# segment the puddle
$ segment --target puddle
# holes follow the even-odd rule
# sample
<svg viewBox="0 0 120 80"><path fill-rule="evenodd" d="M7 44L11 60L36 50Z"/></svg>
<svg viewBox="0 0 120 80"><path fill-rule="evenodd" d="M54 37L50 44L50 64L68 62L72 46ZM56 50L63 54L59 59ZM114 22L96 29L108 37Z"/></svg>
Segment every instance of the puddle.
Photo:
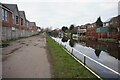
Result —
<svg viewBox="0 0 120 80"><path fill-rule="evenodd" d="M39 44L34 44L34 46L37 46Z"/></svg>
<svg viewBox="0 0 120 80"><path fill-rule="evenodd" d="M29 46L29 44L26 44L26 46Z"/></svg>
<svg viewBox="0 0 120 80"><path fill-rule="evenodd" d="M46 46L40 46L40 48L44 48L45 50Z"/></svg>
<svg viewBox="0 0 120 80"><path fill-rule="evenodd" d="M12 50L12 51L7 54L3 54L5 55L8 55L13 53L22 47L23 46L16 48Z"/></svg>

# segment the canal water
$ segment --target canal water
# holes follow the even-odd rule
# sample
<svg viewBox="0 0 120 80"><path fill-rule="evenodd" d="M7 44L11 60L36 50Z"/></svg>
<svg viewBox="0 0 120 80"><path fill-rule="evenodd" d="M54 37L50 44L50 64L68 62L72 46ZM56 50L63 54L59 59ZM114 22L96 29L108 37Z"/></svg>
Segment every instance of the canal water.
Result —
<svg viewBox="0 0 120 80"><path fill-rule="evenodd" d="M65 47L71 52L73 48L73 52L72 54L77 57L77 58L83 62L85 61L85 64L100 76L103 78L109 78L114 79L112 78L116 79L120 78L120 70L119 72L120 66L120 46L119 44L107 43L103 42L91 41L72 41L73 43L72 42L71 44L71 40L64 40L64 42L62 38L57 38L51 37L60 44L61 44ZM89 56L84 59L84 55L87 56Z"/></svg>

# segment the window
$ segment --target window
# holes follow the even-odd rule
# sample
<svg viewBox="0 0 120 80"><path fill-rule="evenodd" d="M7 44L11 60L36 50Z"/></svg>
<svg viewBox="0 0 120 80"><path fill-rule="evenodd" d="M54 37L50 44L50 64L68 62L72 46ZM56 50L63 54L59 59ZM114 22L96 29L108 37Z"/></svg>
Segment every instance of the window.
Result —
<svg viewBox="0 0 120 80"><path fill-rule="evenodd" d="M21 25L23 25L23 19L21 17Z"/></svg>
<svg viewBox="0 0 120 80"><path fill-rule="evenodd" d="M16 24L19 24L19 20L17 15L16 18Z"/></svg>
<svg viewBox="0 0 120 80"><path fill-rule="evenodd" d="M8 17L6 9L5 12L5 21L7 21Z"/></svg>
<svg viewBox="0 0 120 80"><path fill-rule="evenodd" d="M2 9L2 20L4 20L4 9Z"/></svg>
<svg viewBox="0 0 120 80"><path fill-rule="evenodd" d="M2 9L2 20L7 21L8 19L8 12L4 9Z"/></svg>

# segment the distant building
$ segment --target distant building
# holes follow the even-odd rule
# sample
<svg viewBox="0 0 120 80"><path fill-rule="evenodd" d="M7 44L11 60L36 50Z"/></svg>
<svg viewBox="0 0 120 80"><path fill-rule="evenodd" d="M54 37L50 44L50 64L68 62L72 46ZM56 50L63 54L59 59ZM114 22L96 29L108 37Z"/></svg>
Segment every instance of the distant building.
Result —
<svg viewBox="0 0 120 80"><path fill-rule="evenodd" d="M86 25L80 25L82 26L77 26L78 30L77 31L78 36L85 36L87 31L87 29Z"/></svg>
<svg viewBox="0 0 120 80"><path fill-rule="evenodd" d="M20 19L20 25L22 26L26 26L26 16L24 11L19 11Z"/></svg>
<svg viewBox="0 0 120 80"><path fill-rule="evenodd" d="M38 27L37 25L37 31L40 32L41 31L41 27Z"/></svg>
<svg viewBox="0 0 120 80"><path fill-rule="evenodd" d="M97 30L96 30L98 33L98 38L106 38L119 39L120 41L120 15L117 16L110 19L105 22L104 23L103 27L97 28Z"/></svg>
<svg viewBox="0 0 120 80"><path fill-rule="evenodd" d="M58 35L61 39L62 38L64 37L64 33L60 28Z"/></svg>
<svg viewBox="0 0 120 80"><path fill-rule="evenodd" d="M88 24L86 25L87 29L86 36L87 38L96 40L98 37L98 33L96 31L97 28L96 23L90 23L92 24Z"/></svg>

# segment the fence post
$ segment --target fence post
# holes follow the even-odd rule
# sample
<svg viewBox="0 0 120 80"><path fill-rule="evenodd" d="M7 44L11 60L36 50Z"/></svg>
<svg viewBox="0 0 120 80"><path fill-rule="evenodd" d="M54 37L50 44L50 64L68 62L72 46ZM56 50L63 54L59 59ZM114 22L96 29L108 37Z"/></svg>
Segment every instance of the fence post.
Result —
<svg viewBox="0 0 120 80"><path fill-rule="evenodd" d="M64 47L66 48L66 44Z"/></svg>
<svg viewBox="0 0 120 80"><path fill-rule="evenodd" d="M86 65L86 57L84 55L84 65Z"/></svg>
<svg viewBox="0 0 120 80"><path fill-rule="evenodd" d="M73 47L71 53L72 55L73 53Z"/></svg>

